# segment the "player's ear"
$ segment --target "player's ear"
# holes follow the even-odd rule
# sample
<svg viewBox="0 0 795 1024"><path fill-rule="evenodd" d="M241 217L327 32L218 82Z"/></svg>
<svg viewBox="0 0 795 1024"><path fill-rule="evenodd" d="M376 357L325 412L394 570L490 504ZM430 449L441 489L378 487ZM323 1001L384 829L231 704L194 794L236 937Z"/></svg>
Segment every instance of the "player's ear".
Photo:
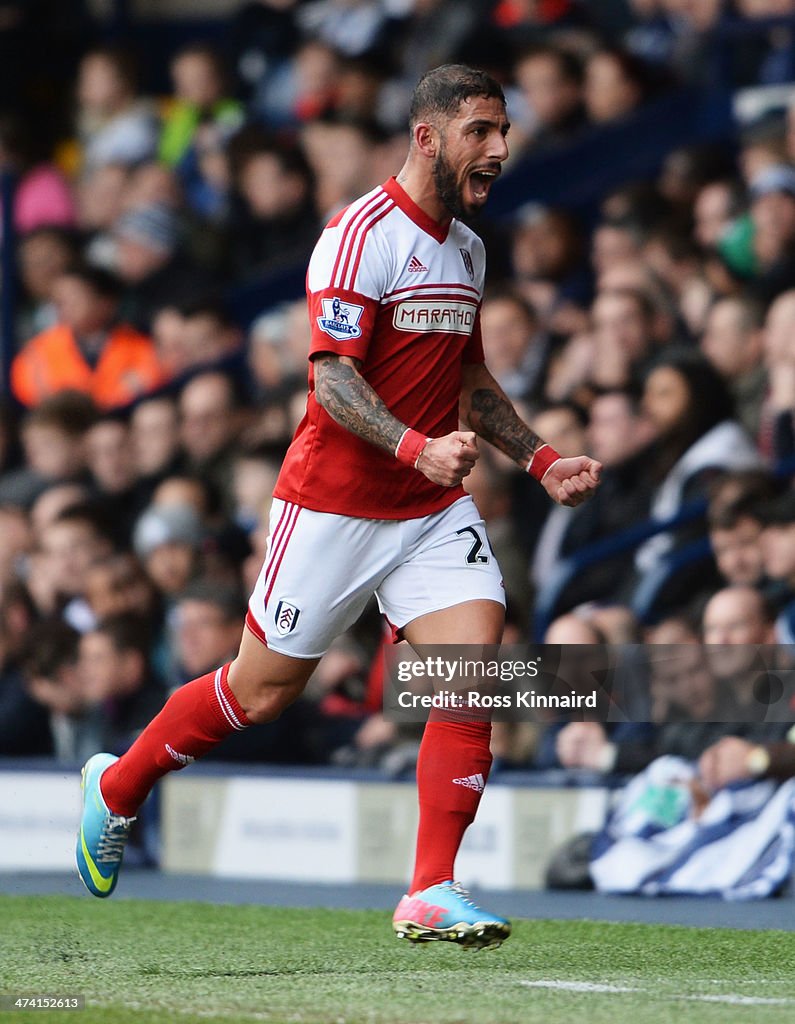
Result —
<svg viewBox="0 0 795 1024"><path fill-rule="evenodd" d="M431 158L435 158L438 151L438 133L436 129L432 124L425 122L419 122L414 126L413 133L414 142L418 150L425 156Z"/></svg>

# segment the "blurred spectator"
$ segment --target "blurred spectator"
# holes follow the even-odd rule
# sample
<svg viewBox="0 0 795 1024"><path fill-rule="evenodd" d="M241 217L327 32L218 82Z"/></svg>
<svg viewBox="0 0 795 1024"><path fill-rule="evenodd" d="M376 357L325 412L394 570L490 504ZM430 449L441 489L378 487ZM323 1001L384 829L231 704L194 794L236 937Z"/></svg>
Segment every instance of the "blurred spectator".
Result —
<svg viewBox="0 0 795 1024"><path fill-rule="evenodd" d="M270 139L264 132L246 128L232 143L234 183L242 201L238 217L233 224L234 247L232 256L238 275L249 277L262 272L277 263L288 264L307 257L317 239L320 227L312 196L313 181L311 170L301 149L296 145L289 145Z"/></svg>
<svg viewBox="0 0 795 1024"><path fill-rule="evenodd" d="M60 514L73 507L87 504L91 496L87 479L86 482L76 482L51 483L37 496L30 509L30 520L36 539L40 540L44 530L59 518Z"/></svg>
<svg viewBox="0 0 795 1024"><path fill-rule="evenodd" d="M644 100L648 91L648 74L643 64L621 49L602 49L590 56L585 67L583 98L587 116L592 123L601 125L628 117Z"/></svg>
<svg viewBox="0 0 795 1024"><path fill-rule="evenodd" d="M569 519L560 550L562 557L573 554L579 549L630 527L648 516L654 487L648 468L648 450L652 437L652 430L640 407L638 397L626 391L608 391L596 395L590 407L587 437L588 451L604 465L601 486L590 501L577 509ZM558 607L567 608L589 600L605 600L618 595L631 577L633 557L629 552L582 570L560 596Z"/></svg>
<svg viewBox="0 0 795 1024"><path fill-rule="evenodd" d="M179 461L179 416L176 402L168 396L158 396L140 401L132 411L130 422L131 430L132 452L136 473L141 484L151 490L159 481L177 468Z"/></svg>
<svg viewBox="0 0 795 1024"><path fill-rule="evenodd" d="M731 586L715 593L705 607L703 615L703 637L705 645L732 645L749 647L771 643L773 638L773 618L771 610L758 590L750 586ZM713 671L717 671L713 664Z"/></svg>
<svg viewBox="0 0 795 1024"><path fill-rule="evenodd" d="M53 283L52 292L58 315L58 324L33 337L13 362L11 384L15 396L23 405L36 406L47 398L65 389L84 391L100 406L108 408L127 404L139 395L154 388L161 380L162 375L151 341L126 324L117 322L120 288L118 281L106 271L88 267L74 267L60 275Z"/></svg>
<svg viewBox="0 0 795 1024"><path fill-rule="evenodd" d="M99 419L89 430L86 435L87 464L93 479L98 504L112 528L114 539L118 545L125 547L129 545L134 520L145 502L145 494L137 485L137 476L129 422L124 419L114 416L106 416Z"/></svg>
<svg viewBox="0 0 795 1024"><path fill-rule="evenodd" d="M753 225L753 250L756 260L755 291L763 301L769 302L791 284L795 270L795 169L785 164L773 164L762 169L754 175L750 183L751 205L751 217Z"/></svg>
<svg viewBox="0 0 795 1024"><path fill-rule="evenodd" d="M234 354L240 350L242 345L242 333L221 303L206 299L201 299L181 309L181 336L185 351L185 364L183 369L190 369L219 361Z"/></svg>
<svg viewBox="0 0 795 1024"><path fill-rule="evenodd" d="M289 64L300 38L299 29L295 19L296 0L251 0L237 7L231 14L229 34L232 63L238 79L246 92L250 93L252 99L262 90L266 89L267 83L280 68Z"/></svg>
<svg viewBox="0 0 795 1024"><path fill-rule="evenodd" d="M77 131L82 150L82 164L85 171L111 164L130 166L141 162L153 156L157 146L158 126L154 111L150 103L137 97L137 73L134 61L128 52L112 47L103 47L89 51L82 59L78 70L77 93Z"/></svg>
<svg viewBox="0 0 795 1024"><path fill-rule="evenodd" d="M728 385L732 395L737 418L751 437L756 438L759 433L762 405L767 389L767 375L762 361L764 312L762 307L754 301L737 297L721 299L713 305L707 317L706 326L701 342L701 350Z"/></svg>
<svg viewBox="0 0 795 1024"><path fill-rule="evenodd" d="M549 45L532 48L520 56L514 66L514 77L526 106L529 123L528 140L534 151L541 151L568 142L581 132L587 122L583 102L583 69L579 59L566 50ZM522 132L520 126L520 145Z"/></svg>
<svg viewBox="0 0 795 1024"><path fill-rule="evenodd" d="M237 590L220 588L204 580L198 580L182 593L178 600L174 617L176 660L182 675L182 681L195 678L227 662L236 655L246 606L241 594Z"/></svg>
<svg viewBox="0 0 795 1024"><path fill-rule="evenodd" d="M141 565L129 551L93 561L87 570L85 580L85 596L96 622L100 623L107 619L120 616L131 616L139 620L148 622L150 626L156 620L158 611L153 588Z"/></svg>
<svg viewBox="0 0 795 1024"><path fill-rule="evenodd" d="M16 576L24 574L24 560L33 548L34 539L29 518L24 509L14 505L0 505L0 593ZM2 642L0 642L0 655L2 652Z"/></svg>
<svg viewBox="0 0 795 1024"><path fill-rule="evenodd" d="M738 587L761 585L764 575L764 563L761 542L762 527L755 511L760 502L771 499L775 493L772 479L760 470L726 474L711 489L708 511L709 538L718 569L726 584Z"/></svg>
<svg viewBox="0 0 795 1024"><path fill-rule="evenodd" d="M234 517L237 497L236 482L233 476L231 492L222 496L209 480L202 476L184 473L164 478L153 491L151 505L157 508L177 506L178 511L189 507L199 519L202 536L202 549L201 553L202 573L205 578L214 580L221 585L235 585L238 578L240 565L250 553L250 545L244 528L239 525ZM237 457L233 452L232 463L233 474L237 468ZM257 479L255 474L253 490L257 490ZM227 512L222 508L222 499Z"/></svg>
<svg viewBox="0 0 795 1024"><path fill-rule="evenodd" d="M122 308L124 314L134 326L143 331L150 332L157 311L165 307L186 304L212 290L210 277L206 272L199 270L180 245L180 226L176 215L172 209L162 203L130 208L115 224L113 233L116 247L116 270L126 286Z"/></svg>
<svg viewBox="0 0 795 1024"><path fill-rule="evenodd" d="M119 754L128 748L137 734L161 708L166 698L165 690L153 676L149 662L150 641L146 622L128 615L117 615L103 620L93 629L81 635L79 647L79 669L86 700L101 709L102 729L102 749Z"/></svg>
<svg viewBox="0 0 795 1024"><path fill-rule="evenodd" d="M513 399L527 398L539 393L545 363L546 345L543 338L539 337L537 321L533 310L519 295L506 289L488 294L482 306L481 321L484 349L489 368L507 395Z"/></svg>
<svg viewBox="0 0 795 1024"><path fill-rule="evenodd" d="M764 567L767 576L786 585L787 591L786 604L777 619L775 626L777 643L795 644L795 492L790 491L776 499L758 506L755 513L763 526L761 543Z"/></svg>
<svg viewBox="0 0 795 1024"><path fill-rule="evenodd" d="M764 362L767 372L769 390L762 409L759 442L762 454L777 459L791 458L795 453L795 427L793 420L795 413L795 346L792 341L795 324L795 290L789 290L780 295L770 306L765 322L764 335Z"/></svg>
<svg viewBox="0 0 795 1024"><path fill-rule="evenodd" d="M150 505L137 520L133 535L134 550L159 594L169 601L173 601L198 574L201 562L200 547L204 535L198 514L189 506L170 505L165 507Z"/></svg>
<svg viewBox="0 0 795 1024"><path fill-rule="evenodd" d="M239 127L243 119L242 105L227 95L226 73L219 54L212 46L201 43L194 43L183 48L173 57L170 67L174 88L174 100L165 117L159 144L159 156L166 164L177 165L189 149L200 126L209 123L231 129Z"/></svg>
<svg viewBox="0 0 795 1024"><path fill-rule="evenodd" d="M22 341L55 325L58 316L54 298L54 284L76 259L78 250L73 236L65 229L54 227L40 227L28 233L18 241L18 258L21 283L24 290L24 306L19 318L18 336Z"/></svg>
<svg viewBox="0 0 795 1024"><path fill-rule="evenodd" d="M587 446L585 430L587 418L582 409L572 403L560 403L543 409L529 420L531 428L538 436L542 437L565 458L575 451L585 451ZM548 578L555 563L561 556L566 535L572 521L572 514L576 510L555 505L539 511L539 522L543 521L535 545L530 571L530 578L536 588L540 588Z"/></svg>
<svg viewBox="0 0 795 1024"><path fill-rule="evenodd" d="M243 450L238 453L233 466L232 492L234 503L234 522L248 533L267 523L273 491L280 468L278 460L272 459L266 451L250 450Z"/></svg>
<svg viewBox="0 0 795 1024"><path fill-rule="evenodd" d="M185 338L184 319L178 306L169 304L159 308L152 317L152 336L159 360L168 379L179 378L187 371L190 363L190 357Z"/></svg>
<svg viewBox="0 0 795 1024"><path fill-rule="evenodd" d="M644 241L644 231L635 221L628 219L606 219L593 232L591 257L595 274L600 278L613 269L637 262L642 258L642 248Z"/></svg>
<svg viewBox="0 0 795 1024"><path fill-rule="evenodd" d="M292 383L299 387L305 378L304 370L305 354L308 350L308 340L305 336L308 319L305 314L305 301L292 304L284 303L260 317L251 325L248 342L247 363L253 377L253 393L259 404L266 404L285 389L291 389ZM300 336L300 356L297 360L290 344L291 321L296 321Z"/></svg>
<svg viewBox="0 0 795 1024"><path fill-rule="evenodd" d="M581 308L591 297L591 284L589 272L582 265L583 245L579 227L573 218L564 211L530 203L521 207L515 215L511 244L511 262L518 289L535 310L543 326L548 330L561 334L566 334L585 328L587 321Z"/></svg>
<svg viewBox="0 0 795 1024"><path fill-rule="evenodd" d="M136 166L130 173L124 199L124 206L128 209L145 208L155 206L178 213L183 205L183 197L179 179L173 169L155 159Z"/></svg>
<svg viewBox="0 0 795 1024"><path fill-rule="evenodd" d="M79 668L79 633L65 623L56 619L44 620L36 625L29 637L28 649L22 666L28 691L34 700L48 712L56 759L70 764L79 764L99 749L102 741L102 721L98 709L92 707L87 697Z"/></svg>
<svg viewBox="0 0 795 1024"><path fill-rule="evenodd" d="M694 236L699 245L706 249L717 247L726 235L735 219L740 215L743 209L743 197L739 183L731 179L725 179L708 183L699 190L696 197L693 211L695 223L694 228Z"/></svg>
<svg viewBox="0 0 795 1024"><path fill-rule="evenodd" d="M28 507L41 492L54 483L78 479L85 471L84 434L96 417L96 408L89 397L79 392L64 391L44 400L38 407L29 411L23 418L20 431L25 460L25 467L4 474L0 480L0 500Z"/></svg>
<svg viewBox="0 0 795 1024"><path fill-rule="evenodd" d="M67 507L54 521L44 526L38 538L39 548L28 578L30 592L40 611L47 615L60 610L65 621L82 633L93 624L93 616L84 598L88 570L93 563L110 555L113 547L108 524L94 508L88 505Z"/></svg>
<svg viewBox="0 0 795 1024"><path fill-rule="evenodd" d="M594 330L593 359L590 378L593 383L602 388L613 389L626 387L635 382L648 366L654 351L653 333L655 312L652 303L641 291L623 289L611 291L601 291L593 304L592 313Z"/></svg>
<svg viewBox="0 0 795 1024"><path fill-rule="evenodd" d="M110 163L86 170L76 184L76 195L78 206L78 226L88 241L88 255L97 254L97 259L90 261L105 266L112 256L105 241L114 224L121 215L127 202L131 173L130 167L117 163ZM102 244L95 250L95 239L103 239Z"/></svg>
<svg viewBox="0 0 795 1024"><path fill-rule="evenodd" d="M337 119L329 117L311 122L304 127L301 137L315 182L315 206L312 212L319 211L321 221L328 220L360 195L382 182L374 177L376 148L382 138L371 123L358 120ZM335 160L329 161L327 157L328 152L335 152ZM395 166L389 173L396 173L399 167Z"/></svg>
<svg viewBox="0 0 795 1024"><path fill-rule="evenodd" d="M186 458L186 466L194 473L210 481L227 504L231 502L233 448L239 425L236 410L234 387L229 378L218 372L206 372L195 377L183 388L179 401L181 438Z"/></svg>
<svg viewBox="0 0 795 1024"><path fill-rule="evenodd" d="M52 755L53 745L48 713L44 706L33 699L27 690L24 677L18 666L14 664L5 628L0 625L0 757L20 757Z"/></svg>
<svg viewBox="0 0 795 1024"><path fill-rule="evenodd" d="M75 220L75 207L68 185L60 171L47 160L36 160L35 152L41 145L41 140L32 138L30 131L21 118L3 113L0 117L0 169L11 173L17 177L13 201L13 219L16 230L23 234L45 226L73 227Z"/></svg>
<svg viewBox="0 0 795 1024"><path fill-rule="evenodd" d="M706 359L688 350L673 350L658 360L646 378L643 399L644 411L654 427L656 439L650 466L656 486L651 508L653 517L663 519L675 515L685 503L705 494L708 483L720 470L754 468L758 463L758 454L747 434L732 418L733 409L730 395L725 385ZM664 532L644 543L637 553L636 564L645 572L665 553L672 548L674 541L670 534Z"/></svg>

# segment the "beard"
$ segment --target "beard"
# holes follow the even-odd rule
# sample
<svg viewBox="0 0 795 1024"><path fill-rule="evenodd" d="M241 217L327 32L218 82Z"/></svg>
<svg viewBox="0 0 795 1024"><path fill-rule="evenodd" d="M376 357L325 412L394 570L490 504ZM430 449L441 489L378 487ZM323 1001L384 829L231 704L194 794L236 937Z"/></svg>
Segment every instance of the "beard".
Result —
<svg viewBox="0 0 795 1024"><path fill-rule="evenodd" d="M465 222L472 216L472 212L464 205L464 201L455 170L446 158L445 146L443 140L433 164L432 171L435 187L440 200L453 217Z"/></svg>

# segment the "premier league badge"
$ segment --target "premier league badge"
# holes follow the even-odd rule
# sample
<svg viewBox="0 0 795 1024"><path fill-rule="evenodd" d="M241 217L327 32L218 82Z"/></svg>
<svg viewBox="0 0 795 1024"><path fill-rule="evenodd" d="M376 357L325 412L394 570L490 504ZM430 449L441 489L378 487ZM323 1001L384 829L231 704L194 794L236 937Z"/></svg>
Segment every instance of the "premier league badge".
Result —
<svg viewBox="0 0 795 1024"><path fill-rule="evenodd" d="M317 317L317 322L321 330L337 341L344 341L357 338L363 334L359 322L364 310L364 306L343 301L336 296L332 298L322 298L323 315Z"/></svg>

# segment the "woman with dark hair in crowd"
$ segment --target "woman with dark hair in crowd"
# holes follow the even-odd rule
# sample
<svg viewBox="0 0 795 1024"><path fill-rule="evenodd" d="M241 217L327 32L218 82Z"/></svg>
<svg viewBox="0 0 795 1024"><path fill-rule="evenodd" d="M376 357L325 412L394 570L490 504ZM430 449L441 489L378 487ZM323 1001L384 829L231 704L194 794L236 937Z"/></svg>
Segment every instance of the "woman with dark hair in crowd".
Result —
<svg viewBox="0 0 795 1024"><path fill-rule="evenodd" d="M643 408L656 433L656 442L651 449L649 468L655 487L651 508L652 518L665 519L675 515L687 502L706 495L708 483L720 472L758 467L760 456L750 437L734 417L733 403L725 382L701 353L688 349L671 349L655 362L644 379ZM650 539L637 552L636 567L647 572L674 546L674 534L664 533Z"/></svg>

